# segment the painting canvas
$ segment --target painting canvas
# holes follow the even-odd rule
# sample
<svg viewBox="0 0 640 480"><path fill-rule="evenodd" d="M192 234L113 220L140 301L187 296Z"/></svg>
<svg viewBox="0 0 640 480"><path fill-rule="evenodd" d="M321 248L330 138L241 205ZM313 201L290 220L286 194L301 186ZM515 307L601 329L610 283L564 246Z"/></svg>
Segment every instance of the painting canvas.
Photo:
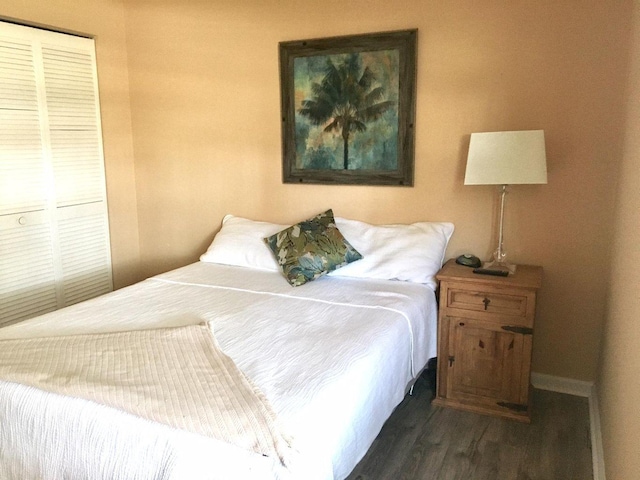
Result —
<svg viewBox="0 0 640 480"><path fill-rule="evenodd" d="M415 30L282 43L280 48L283 126L283 180L288 183L312 183L413 185L413 136L415 69Z"/></svg>

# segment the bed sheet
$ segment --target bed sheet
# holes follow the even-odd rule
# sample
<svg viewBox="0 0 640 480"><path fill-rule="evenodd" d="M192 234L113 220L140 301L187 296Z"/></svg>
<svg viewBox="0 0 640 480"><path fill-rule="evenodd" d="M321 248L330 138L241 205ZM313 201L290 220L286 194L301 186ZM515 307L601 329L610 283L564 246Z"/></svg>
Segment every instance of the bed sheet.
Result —
<svg viewBox="0 0 640 480"><path fill-rule="evenodd" d="M91 478L119 478L112 474L122 468L126 479L139 463L135 458L145 459L144 465L156 465L153 475L134 478L294 478L343 479L363 456L412 381L436 350L436 305L434 291L423 285L401 282L325 277L299 288L291 288L278 273L199 262L152 278L131 287L40 317L0 329L0 339L166 327L209 322L222 349L266 396L278 416L285 434L293 438L299 457L289 470L266 459L196 435L181 432L77 399L62 398L3 381L0 385L3 449L19 447L6 441L8 435L16 442L30 421L24 463L40 448L52 445L51 430L54 425L69 458L89 456L105 457L103 471L111 474ZM83 468L92 468L90 459L82 458ZM73 422L64 421L69 412L75 412ZM110 453L101 456L100 448Z"/></svg>

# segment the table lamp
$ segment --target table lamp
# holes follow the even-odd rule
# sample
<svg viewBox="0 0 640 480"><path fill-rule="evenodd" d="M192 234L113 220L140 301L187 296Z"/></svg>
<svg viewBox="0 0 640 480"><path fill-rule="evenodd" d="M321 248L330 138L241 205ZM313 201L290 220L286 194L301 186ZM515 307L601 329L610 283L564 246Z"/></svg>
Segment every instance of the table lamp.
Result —
<svg viewBox="0 0 640 480"><path fill-rule="evenodd" d="M508 185L519 184L547 184L546 160L544 134L543 130L486 132L471 133L464 185L500 185L500 208L499 231L497 246L492 261L484 264L483 269L502 271L511 274L515 273L516 266L508 262L503 243L503 234L505 199Z"/></svg>

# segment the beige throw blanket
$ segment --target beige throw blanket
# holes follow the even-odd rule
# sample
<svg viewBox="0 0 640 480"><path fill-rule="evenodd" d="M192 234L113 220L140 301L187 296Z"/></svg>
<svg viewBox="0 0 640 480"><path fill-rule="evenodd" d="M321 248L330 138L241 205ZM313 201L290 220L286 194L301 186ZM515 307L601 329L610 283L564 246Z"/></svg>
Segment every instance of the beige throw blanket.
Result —
<svg viewBox="0 0 640 480"><path fill-rule="evenodd" d="M278 458L285 465L290 447L277 428L275 415L266 399L220 349L208 325L99 334L80 335L0 341L0 379L28 385L53 393L81 398L119 409L132 414L177 428L212 437L273 458Z"/></svg>

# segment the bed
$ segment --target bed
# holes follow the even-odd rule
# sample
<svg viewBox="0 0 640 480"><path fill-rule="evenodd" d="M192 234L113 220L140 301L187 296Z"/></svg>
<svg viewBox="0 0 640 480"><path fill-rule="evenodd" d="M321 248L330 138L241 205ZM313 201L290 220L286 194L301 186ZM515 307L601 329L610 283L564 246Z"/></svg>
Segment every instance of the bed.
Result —
<svg viewBox="0 0 640 480"><path fill-rule="evenodd" d="M344 479L363 457L383 425L436 351L436 304L434 276L441 263L454 226L448 223L378 226L337 218L334 224L364 258L293 288L262 240L286 226L226 216L219 234L200 261L86 302L0 329L0 359L6 366L0 372L0 478L181 479ZM210 434L207 424L221 417L191 410L207 408L211 397L201 401L189 389L193 386L199 393L205 380L189 380L193 370L207 377L208 369L181 358L198 349L186 343L182 352L174 335L189 332L202 336L205 350L213 347L234 368L274 433L273 451ZM115 361L91 341L122 341L123 335L137 339L157 334L169 342L173 357L164 350L157 356L169 363L151 375L155 381L187 382L190 386L167 387L160 397L132 381L140 375L134 367L125 366L79 387L65 377L40 369L59 368L64 355L72 357L88 352L75 371L85 371L87 362L109 368ZM122 358L141 355L143 369L152 363L151 347L128 346L108 347ZM145 413L157 407L164 411L168 402L174 410L170 421ZM10 366L21 354L28 359L41 355L28 370ZM117 401L100 402L90 395L105 387ZM121 408L122 387L138 395ZM58 349L44 353L54 338Z"/></svg>

